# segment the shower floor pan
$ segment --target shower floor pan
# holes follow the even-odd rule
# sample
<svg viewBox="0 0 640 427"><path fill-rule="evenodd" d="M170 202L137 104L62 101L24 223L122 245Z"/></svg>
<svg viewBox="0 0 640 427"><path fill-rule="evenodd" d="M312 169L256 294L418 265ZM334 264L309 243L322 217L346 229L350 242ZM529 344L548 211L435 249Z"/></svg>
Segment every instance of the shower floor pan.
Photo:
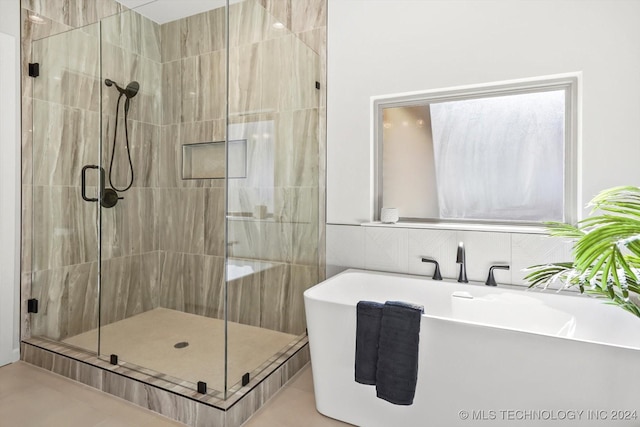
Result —
<svg viewBox="0 0 640 427"><path fill-rule="evenodd" d="M129 362L176 378L195 383L202 381L206 382L209 389L224 390L224 321L164 308L157 308L105 326L101 328L101 355L117 354L119 361ZM232 322L228 322L228 388L241 381L242 376L255 370L297 338L293 335L267 329ZM97 351L98 329L90 331L65 339L64 343L91 351Z"/></svg>

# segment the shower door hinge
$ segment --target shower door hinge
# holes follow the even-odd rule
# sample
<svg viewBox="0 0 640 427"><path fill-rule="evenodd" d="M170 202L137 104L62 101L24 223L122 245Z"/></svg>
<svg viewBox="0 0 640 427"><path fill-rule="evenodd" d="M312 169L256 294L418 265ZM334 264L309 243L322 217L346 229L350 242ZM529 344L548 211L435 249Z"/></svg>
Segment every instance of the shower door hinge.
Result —
<svg viewBox="0 0 640 427"><path fill-rule="evenodd" d="M315 84L315 88L319 90L321 87L321 86L320 82L316 81Z"/></svg>
<svg viewBox="0 0 640 427"><path fill-rule="evenodd" d="M38 300L34 298L32 299L27 300L27 312L30 313L38 313Z"/></svg>
<svg viewBox="0 0 640 427"><path fill-rule="evenodd" d="M28 66L28 74L30 77L34 77L34 78L39 76L39 63L29 63Z"/></svg>
<svg viewBox="0 0 640 427"><path fill-rule="evenodd" d="M110 357L110 364L113 365L118 365L118 355L114 354L111 354Z"/></svg>
<svg viewBox="0 0 640 427"><path fill-rule="evenodd" d="M207 392L207 383L202 381L198 381L197 384L197 389L198 393L202 394L206 394Z"/></svg>
<svg viewBox="0 0 640 427"><path fill-rule="evenodd" d="M250 379L250 375L249 373L245 373L242 377L242 386L246 386L249 383Z"/></svg>

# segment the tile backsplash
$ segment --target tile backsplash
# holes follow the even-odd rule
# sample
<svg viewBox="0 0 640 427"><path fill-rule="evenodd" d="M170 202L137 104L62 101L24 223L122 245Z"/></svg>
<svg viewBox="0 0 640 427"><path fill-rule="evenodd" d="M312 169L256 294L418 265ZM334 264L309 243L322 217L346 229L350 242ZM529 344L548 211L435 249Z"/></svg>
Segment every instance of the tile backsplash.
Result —
<svg viewBox="0 0 640 427"><path fill-rule="evenodd" d="M489 268L493 264L510 264L511 270L495 270L496 282L506 284L525 285L523 269L532 265L572 260L572 242L566 239L554 238L539 234L421 229L373 226L339 225L327 224L327 278L349 268L354 268L431 276L434 268L432 264L422 263L421 256L435 258L440 265L441 273L444 278L457 279L459 268L455 262L458 243L463 242L466 250L467 272L469 280L485 282Z"/></svg>

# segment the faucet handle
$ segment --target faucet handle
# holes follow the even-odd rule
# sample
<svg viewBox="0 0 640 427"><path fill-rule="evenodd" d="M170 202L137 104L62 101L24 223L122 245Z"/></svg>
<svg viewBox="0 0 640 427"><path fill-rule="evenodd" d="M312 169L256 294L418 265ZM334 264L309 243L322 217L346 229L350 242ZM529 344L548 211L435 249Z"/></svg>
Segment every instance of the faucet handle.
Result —
<svg viewBox="0 0 640 427"><path fill-rule="evenodd" d="M433 280L442 280L442 277L440 271L438 262L435 259L427 257L421 257L422 262L431 263L435 264L435 268L433 276Z"/></svg>
<svg viewBox="0 0 640 427"><path fill-rule="evenodd" d="M485 285L490 286L497 286L494 275L494 269L497 269L510 270L510 266L505 264L499 264L497 265L493 265L490 267L488 276L486 282L485 280Z"/></svg>

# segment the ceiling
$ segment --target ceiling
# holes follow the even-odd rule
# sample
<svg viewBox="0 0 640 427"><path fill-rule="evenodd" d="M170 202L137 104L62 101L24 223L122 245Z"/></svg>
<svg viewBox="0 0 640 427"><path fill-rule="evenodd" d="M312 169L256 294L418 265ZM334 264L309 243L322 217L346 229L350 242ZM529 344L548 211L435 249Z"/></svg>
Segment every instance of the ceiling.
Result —
<svg viewBox="0 0 640 427"><path fill-rule="evenodd" d="M159 24L163 24L172 21L224 6L226 5L226 0L115 0L128 8L132 9L144 16ZM236 3L242 0L229 0L230 4Z"/></svg>

